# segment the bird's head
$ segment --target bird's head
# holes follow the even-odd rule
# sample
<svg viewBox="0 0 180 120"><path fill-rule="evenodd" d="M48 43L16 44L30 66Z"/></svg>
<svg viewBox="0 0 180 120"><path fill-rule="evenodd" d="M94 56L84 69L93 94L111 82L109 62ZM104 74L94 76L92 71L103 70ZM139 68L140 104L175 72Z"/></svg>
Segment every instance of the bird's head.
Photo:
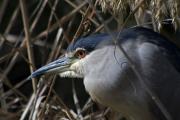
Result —
<svg viewBox="0 0 180 120"><path fill-rule="evenodd" d="M83 72L82 62L90 53L96 49L98 45L104 41L108 40L111 38L106 34L102 34L98 35L94 35L87 37L81 38L70 44L67 49L65 54L58 59L40 68L34 72L32 73L30 77L32 78L48 73L56 73L60 75L62 77L68 77L75 78L73 77L79 78L83 78L84 76Z"/></svg>

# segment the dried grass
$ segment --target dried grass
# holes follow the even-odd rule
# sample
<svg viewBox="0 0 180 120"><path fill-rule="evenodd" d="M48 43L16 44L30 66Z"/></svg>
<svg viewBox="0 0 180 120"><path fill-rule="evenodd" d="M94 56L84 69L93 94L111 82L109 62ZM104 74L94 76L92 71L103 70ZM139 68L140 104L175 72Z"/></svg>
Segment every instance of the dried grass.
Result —
<svg viewBox="0 0 180 120"><path fill-rule="evenodd" d="M163 20L165 20L169 15L172 19L174 25L176 29L179 27L180 8L180 1L178 0L165 0L167 1L161 0L151 0L145 1L147 0L140 0L145 2L139 7L139 10L144 11L149 11L153 20L154 18L155 20L159 26L157 27L161 27L161 24ZM118 14L122 15L129 7L130 9L130 11L134 11L134 6L135 6L141 1L137 0L96 0L97 3L101 6L102 10L103 11L105 12L110 10L114 15L118 15ZM121 15L120 17L122 17Z"/></svg>
<svg viewBox="0 0 180 120"><path fill-rule="evenodd" d="M1 106L0 111L0 119L5 120L18 119L23 120L27 119L34 120L68 120L83 119L87 120L92 119L102 120L107 119L111 119L116 116L121 118L121 116L114 115L115 113L111 110L100 107L90 99L77 90L79 85L71 83L65 86L66 82L57 85L61 86L57 89L54 88L55 81L61 81L61 79L56 76L46 76L41 78L37 81L27 81L26 79L34 69L50 62L56 59L65 52L65 50L68 44L80 36L87 35L98 32L104 32L106 27L111 31L118 30L128 26L137 25L148 24L140 18L147 12L151 18L150 24L155 24L152 29L160 28L163 21L167 19L172 21L176 29L178 29L180 12L180 0L151 0L147 1L131 0L96 0L96 2L91 4L83 0L73 0L75 1L67 0L38 0L28 1L22 0L14 2L7 0L3 0L0 4L0 74L0 102ZM97 12L99 9L99 4L105 13L100 12L102 19L99 18ZM71 102L64 100L66 98L71 99ZM86 102L82 103L82 99L86 99ZM72 94L67 94L66 91L72 92ZM56 91L60 90L60 94ZM11 11L8 11L8 6ZM63 93L63 96L59 96Z"/></svg>

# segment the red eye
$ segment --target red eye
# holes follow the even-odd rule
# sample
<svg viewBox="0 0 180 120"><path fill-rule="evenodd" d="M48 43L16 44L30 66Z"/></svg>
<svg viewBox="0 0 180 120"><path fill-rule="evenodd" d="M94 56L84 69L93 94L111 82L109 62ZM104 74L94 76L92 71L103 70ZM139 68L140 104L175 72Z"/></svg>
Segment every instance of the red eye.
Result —
<svg viewBox="0 0 180 120"><path fill-rule="evenodd" d="M86 51L84 50L79 50L76 52L76 56L81 59L85 57L86 55Z"/></svg>

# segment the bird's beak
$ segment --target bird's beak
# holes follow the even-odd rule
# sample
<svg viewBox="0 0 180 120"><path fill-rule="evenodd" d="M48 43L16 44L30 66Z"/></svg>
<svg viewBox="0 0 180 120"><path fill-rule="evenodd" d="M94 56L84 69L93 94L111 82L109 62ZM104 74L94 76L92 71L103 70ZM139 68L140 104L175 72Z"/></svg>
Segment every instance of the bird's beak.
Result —
<svg viewBox="0 0 180 120"><path fill-rule="evenodd" d="M59 59L44 66L40 68L31 74L30 78L32 78L48 73L62 73L67 71L71 71L70 68L71 65L77 61L77 59L75 58L70 58L65 56L63 57L62 57Z"/></svg>

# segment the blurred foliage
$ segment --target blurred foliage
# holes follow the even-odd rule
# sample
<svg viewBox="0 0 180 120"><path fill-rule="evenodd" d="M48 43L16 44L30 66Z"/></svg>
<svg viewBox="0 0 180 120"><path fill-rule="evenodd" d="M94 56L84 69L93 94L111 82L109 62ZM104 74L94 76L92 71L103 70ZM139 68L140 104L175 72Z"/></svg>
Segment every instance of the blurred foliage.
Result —
<svg viewBox="0 0 180 120"><path fill-rule="evenodd" d="M99 0L93 1L90 5L87 1L81 0L5 0L1 0L0 3L0 106L1 104L0 113L0 119L4 120L21 118L26 119L50 119L48 120L57 119L102 119L100 120L111 118L114 113L110 110L93 103L85 91L82 80L76 80L64 78L59 78L59 76L47 76L37 79L37 92L33 92L32 82L25 79L30 75L30 67L38 68L56 59L60 56L65 53L66 48L70 43L72 41L82 36L86 36L95 33L106 32L104 21L107 23L107 27L112 31L118 31L127 27L142 26L150 28L163 34L176 44L180 46L178 39L180 34L178 29L179 19L179 0L168 0L165 2L161 0L151 0L147 2L136 0ZM27 18L28 27L23 24L22 10ZM27 36L24 31L26 28L30 33L29 38L30 44L27 44ZM78 99L78 106L75 105L74 94ZM28 47L31 49L32 55L27 54ZM24 11L20 6L20 1L23 1ZM30 63L28 56L34 61ZM98 14L102 17L103 21L99 19ZM58 31L62 29L62 34ZM71 91L75 88L75 93ZM59 38L56 37L60 34Z"/></svg>

